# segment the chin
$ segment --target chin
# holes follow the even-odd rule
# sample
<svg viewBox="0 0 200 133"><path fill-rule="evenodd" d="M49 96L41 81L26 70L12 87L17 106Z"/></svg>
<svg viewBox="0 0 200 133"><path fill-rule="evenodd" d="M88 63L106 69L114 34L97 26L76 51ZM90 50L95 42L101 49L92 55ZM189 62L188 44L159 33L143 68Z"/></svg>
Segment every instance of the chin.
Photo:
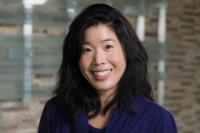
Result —
<svg viewBox="0 0 200 133"><path fill-rule="evenodd" d="M105 83L102 84L104 85L96 85L92 86L96 89L94 90L101 91L115 91L116 87L115 87L111 85L105 85Z"/></svg>

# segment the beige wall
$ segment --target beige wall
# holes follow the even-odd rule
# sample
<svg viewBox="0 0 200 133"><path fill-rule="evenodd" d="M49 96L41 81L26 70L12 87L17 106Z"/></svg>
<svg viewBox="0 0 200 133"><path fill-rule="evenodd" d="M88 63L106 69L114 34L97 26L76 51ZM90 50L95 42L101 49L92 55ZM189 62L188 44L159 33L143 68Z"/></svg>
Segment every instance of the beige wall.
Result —
<svg viewBox="0 0 200 133"><path fill-rule="evenodd" d="M200 4L200 0L168 0L167 31L167 37L170 44L170 49L168 53L166 71L167 71L166 90L166 106L171 110L175 117L177 122L180 133L196 133L200 131L200 51L200 7L199 9Z"/></svg>

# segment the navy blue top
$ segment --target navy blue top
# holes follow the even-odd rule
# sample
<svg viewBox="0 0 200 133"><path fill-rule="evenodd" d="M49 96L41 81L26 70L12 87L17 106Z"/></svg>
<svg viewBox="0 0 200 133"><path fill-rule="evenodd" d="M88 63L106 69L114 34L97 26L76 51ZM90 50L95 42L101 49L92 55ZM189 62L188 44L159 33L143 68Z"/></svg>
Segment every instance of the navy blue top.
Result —
<svg viewBox="0 0 200 133"><path fill-rule="evenodd" d="M67 119L60 109L56 106L55 98L50 99L46 104L43 111L40 121L39 126L38 133L97 133L101 132L108 133L177 133L177 130L176 125L174 119L170 113L166 110L154 102L148 100L142 97L137 97L136 99L135 97L133 104L135 112L135 113L131 115L126 112L126 111L119 107L113 112L111 120L107 126L104 130L96 129L89 125L88 120L88 115L84 112L81 113L79 117L72 121L67 120Z"/></svg>
<svg viewBox="0 0 200 133"><path fill-rule="evenodd" d="M106 128L100 129L94 127L89 124L89 133L104 133L104 132Z"/></svg>

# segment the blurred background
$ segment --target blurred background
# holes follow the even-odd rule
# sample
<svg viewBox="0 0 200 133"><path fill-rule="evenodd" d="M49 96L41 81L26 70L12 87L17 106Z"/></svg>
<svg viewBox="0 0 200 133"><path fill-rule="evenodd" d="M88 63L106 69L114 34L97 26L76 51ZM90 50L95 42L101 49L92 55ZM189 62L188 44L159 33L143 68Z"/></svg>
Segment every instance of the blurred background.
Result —
<svg viewBox="0 0 200 133"><path fill-rule="evenodd" d="M157 102L171 112L175 118L178 127L179 133L198 133L200 129L200 50L200 0L0 0L0 133L36 133L41 113L45 103L51 96L56 83L57 73L61 61L62 49L62 43L70 23L79 12L90 4L99 3L106 3L113 6L122 12L130 22L135 30L138 36L146 48L150 57L149 66L149 77L154 89L154 96Z"/></svg>

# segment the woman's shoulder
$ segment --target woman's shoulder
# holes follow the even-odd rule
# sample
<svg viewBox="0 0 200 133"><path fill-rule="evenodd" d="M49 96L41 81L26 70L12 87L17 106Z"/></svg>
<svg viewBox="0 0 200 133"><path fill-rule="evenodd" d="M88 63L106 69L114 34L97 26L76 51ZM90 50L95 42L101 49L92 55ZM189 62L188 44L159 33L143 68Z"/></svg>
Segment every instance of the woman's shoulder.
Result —
<svg viewBox="0 0 200 133"><path fill-rule="evenodd" d="M147 98L141 97L137 97L139 98L136 98L134 103L135 107L136 117L140 118L143 121L145 121L151 125L152 129L157 130L162 130L171 131L172 133L176 132L176 127L175 120L171 113L164 107L160 105L154 101L148 100Z"/></svg>
<svg viewBox="0 0 200 133"><path fill-rule="evenodd" d="M39 128L38 129L38 133L59 133L64 132L69 133L70 131L69 122L62 110L59 106L58 102L56 98L57 97L52 97L54 98L49 99L44 106L44 107L40 120Z"/></svg>
<svg viewBox="0 0 200 133"><path fill-rule="evenodd" d="M43 110L41 119L46 119L44 120L48 121L52 123L56 123L54 122L61 123L59 122L63 121L64 118L67 120L64 112L59 105L56 97L53 97L49 99L44 106L44 109Z"/></svg>
<svg viewBox="0 0 200 133"><path fill-rule="evenodd" d="M157 114L170 113L166 108L160 105L155 101L150 100L144 97L136 97L133 103L133 104L137 111L138 110L140 112L148 112L152 114L152 115L154 114L159 115Z"/></svg>
<svg viewBox="0 0 200 133"><path fill-rule="evenodd" d="M48 110L52 110L56 108L57 104L56 106L56 97L53 97L48 100L46 102L44 106L44 109Z"/></svg>
<svg viewBox="0 0 200 133"><path fill-rule="evenodd" d="M61 112L62 112L58 104L57 99L56 97L53 97L51 98L45 103L43 111L43 115L44 113L46 117L51 118L53 117L51 116L58 116L62 114Z"/></svg>

